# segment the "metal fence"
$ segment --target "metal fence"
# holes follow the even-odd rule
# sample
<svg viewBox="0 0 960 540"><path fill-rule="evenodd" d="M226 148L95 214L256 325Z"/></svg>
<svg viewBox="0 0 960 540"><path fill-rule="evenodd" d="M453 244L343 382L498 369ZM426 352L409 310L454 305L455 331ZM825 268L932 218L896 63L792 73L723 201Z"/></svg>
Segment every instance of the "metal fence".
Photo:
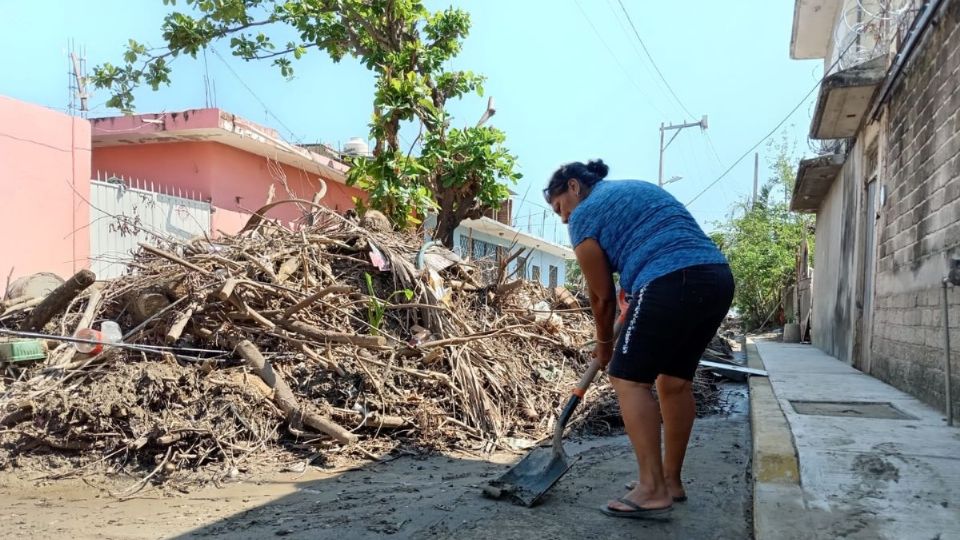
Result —
<svg viewBox="0 0 960 540"><path fill-rule="evenodd" d="M195 237L211 234L211 204L196 199L198 195L153 185L138 180L114 176L105 176L98 173L98 179L91 181L90 216L90 256L91 268L99 279L110 279L123 275L139 242L155 243L167 239L188 240Z"/></svg>

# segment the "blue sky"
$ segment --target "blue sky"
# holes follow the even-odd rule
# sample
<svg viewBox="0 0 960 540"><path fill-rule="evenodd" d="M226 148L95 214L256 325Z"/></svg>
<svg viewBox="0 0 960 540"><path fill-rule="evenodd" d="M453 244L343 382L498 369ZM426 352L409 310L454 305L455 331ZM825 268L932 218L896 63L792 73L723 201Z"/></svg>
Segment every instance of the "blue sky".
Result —
<svg viewBox="0 0 960 540"><path fill-rule="evenodd" d="M514 210L522 225L543 221L544 206L538 193L554 168L567 161L601 158L611 166L611 178L635 178L657 181L659 123L678 123L709 115L709 139L696 128L684 130L666 152L664 178L683 177L667 187L682 202L689 201L794 108L821 76L823 62L790 60L788 52L794 2L762 0L676 0L668 2L622 0L663 75L693 117L672 98L645 57L616 0L464 0L451 3L470 12L474 28L454 66L487 75L486 91L496 99L497 113L492 122L505 131L525 178L513 190L527 201ZM204 72L215 82L216 106L276 128L291 141L341 143L353 136L366 136L371 106L372 76L352 58L335 65L321 51L310 51L296 66L296 79L286 82L274 68L233 58L222 43L205 59L177 58L171 85L153 93L148 87L136 93L138 112L171 111L205 106ZM119 63L127 38L159 46L161 17L171 9L159 0L42 1L0 0L7 25L1 36L0 94L64 110L68 105L67 40L85 48L89 67L105 62ZM751 155L689 208L707 229L752 189L753 160ZM812 96L783 127L803 153L812 110ZM474 97L453 105L458 123L474 123L485 107L486 99ZM102 92L93 95L91 117L118 114L102 106L108 96ZM549 215L545 235L567 238ZM764 144L761 150L761 181L768 173ZM430 8L443 8L452 2L428 0Z"/></svg>

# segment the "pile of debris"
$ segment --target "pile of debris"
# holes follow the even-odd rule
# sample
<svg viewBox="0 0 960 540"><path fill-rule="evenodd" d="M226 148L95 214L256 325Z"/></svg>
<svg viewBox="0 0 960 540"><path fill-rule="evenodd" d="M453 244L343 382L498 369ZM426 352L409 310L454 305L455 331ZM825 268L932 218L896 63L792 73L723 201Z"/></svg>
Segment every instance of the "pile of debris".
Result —
<svg viewBox="0 0 960 540"><path fill-rule="evenodd" d="M16 466L38 455L69 456L72 468L99 463L145 474L141 481L217 481L263 462L293 454L307 461L329 462L339 456L376 458L394 450L413 452L454 449L480 451L515 448L516 440L537 441L551 433L556 412L588 362L592 325L588 310L570 296L511 276L508 267L519 251L499 263L491 279L449 251L410 235L365 227L319 206L312 225L293 230L263 218L266 206L237 235L156 246L142 244L125 277L91 285L95 276L83 270L41 300L10 299L0 306L0 329L57 335L42 362L9 364L0 389L0 468ZM595 385L574 425L617 414L608 383ZM105 346L66 340L107 322L120 326L123 338ZM698 382L701 402L716 390Z"/></svg>

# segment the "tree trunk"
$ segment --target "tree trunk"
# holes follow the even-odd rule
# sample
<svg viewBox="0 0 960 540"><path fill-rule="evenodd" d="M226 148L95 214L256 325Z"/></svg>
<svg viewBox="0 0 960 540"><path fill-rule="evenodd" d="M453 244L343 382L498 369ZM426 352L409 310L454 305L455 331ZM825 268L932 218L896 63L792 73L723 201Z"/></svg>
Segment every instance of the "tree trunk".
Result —
<svg viewBox="0 0 960 540"><path fill-rule="evenodd" d="M78 272L63 284L54 290L36 307L32 311L20 326L20 330L32 332L40 331L49 321L64 310L72 300L95 281L95 274L89 270L83 269Z"/></svg>
<svg viewBox="0 0 960 540"><path fill-rule="evenodd" d="M437 215L437 225L435 230L434 239L440 242L449 249L454 249L454 236L456 228L466 219L478 219L483 216L479 206L475 199L477 194L472 191L448 189L439 193L435 191L439 208ZM474 201L471 206L465 206L462 201Z"/></svg>
<svg viewBox="0 0 960 540"><path fill-rule="evenodd" d="M459 224L454 211L445 209L441 207L437 217L437 225L434 239L440 242L451 251L454 247L454 233Z"/></svg>

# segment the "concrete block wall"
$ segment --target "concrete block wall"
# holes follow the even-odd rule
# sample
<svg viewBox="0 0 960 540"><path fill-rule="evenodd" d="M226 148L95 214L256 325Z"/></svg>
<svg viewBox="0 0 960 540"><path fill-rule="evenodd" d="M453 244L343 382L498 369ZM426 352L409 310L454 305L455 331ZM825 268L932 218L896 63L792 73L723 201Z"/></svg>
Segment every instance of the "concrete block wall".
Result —
<svg viewBox="0 0 960 540"><path fill-rule="evenodd" d="M871 374L941 409L944 404L942 291L940 282L946 271L945 257L960 256L960 83L960 2L951 1L938 13L939 21L927 31L918 51L895 88L885 113L880 179L887 193L881 208L878 235L878 255L870 365ZM960 309L960 290L953 288L949 295L955 416L960 416Z"/></svg>

